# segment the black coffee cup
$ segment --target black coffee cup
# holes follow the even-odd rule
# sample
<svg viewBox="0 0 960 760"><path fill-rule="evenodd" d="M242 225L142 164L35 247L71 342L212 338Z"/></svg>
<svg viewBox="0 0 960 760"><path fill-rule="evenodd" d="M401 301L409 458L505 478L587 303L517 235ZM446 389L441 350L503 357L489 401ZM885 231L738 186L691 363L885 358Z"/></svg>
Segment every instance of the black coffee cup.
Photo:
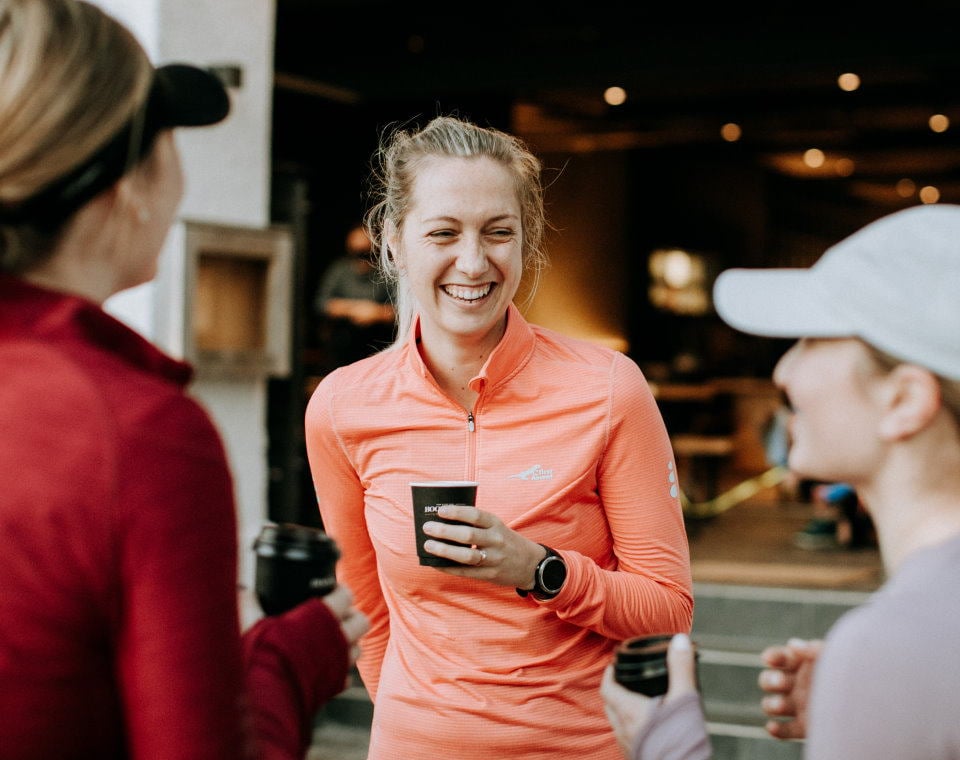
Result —
<svg viewBox="0 0 960 760"><path fill-rule="evenodd" d="M445 567L450 566L463 566L458 562L426 552L423 543L431 538L424 533L423 526L428 520L454 525L466 524L459 521L441 518L437 513L438 508L445 505L475 505L478 486L476 481L422 481L411 483L415 539L419 564L425 566ZM439 542L453 545L464 546L456 542L442 539L431 539Z"/></svg>
<svg viewBox="0 0 960 760"><path fill-rule="evenodd" d="M617 683L632 691L651 697L665 695L669 684L667 662L667 651L674 634L662 634L658 635L634 637L622 642L615 651L614 676ZM696 645L692 644L697 659Z"/></svg>
<svg viewBox="0 0 960 760"><path fill-rule="evenodd" d="M336 587L335 565L341 554L333 539L319 529L290 523L264 525L253 546L256 556L255 581L255 593L262 609L268 615L280 614L313 597L326 595Z"/></svg>

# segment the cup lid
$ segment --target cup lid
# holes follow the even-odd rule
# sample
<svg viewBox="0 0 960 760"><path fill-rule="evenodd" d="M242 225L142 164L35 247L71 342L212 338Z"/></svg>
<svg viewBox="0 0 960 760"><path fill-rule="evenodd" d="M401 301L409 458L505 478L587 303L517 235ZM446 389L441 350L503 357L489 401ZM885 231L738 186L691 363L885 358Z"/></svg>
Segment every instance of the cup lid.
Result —
<svg viewBox="0 0 960 760"><path fill-rule="evenodd" d="M333 539L320 529L292 523L264 524L254 543L254 549L263 549L271 547L276 551L303 550L315 554L320 550L332 554L338 559L340 555L339 549Z"/></svg>

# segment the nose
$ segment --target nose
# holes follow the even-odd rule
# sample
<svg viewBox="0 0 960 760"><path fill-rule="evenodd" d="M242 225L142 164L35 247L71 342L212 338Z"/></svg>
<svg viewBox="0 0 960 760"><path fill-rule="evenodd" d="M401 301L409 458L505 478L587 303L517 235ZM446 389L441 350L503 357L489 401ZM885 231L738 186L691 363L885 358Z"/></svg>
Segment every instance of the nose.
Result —
<svg viewBox="0 0 960 760"><path fill-rule="evenodd" d="M800 346L799 341L789 348L778 361L773 372L773 380L775 385L780 388L785 388L788 381L789 375Z"/></svg>
<svg viewBox="0 0 960 760"><path fill-rule="evenodd" d="M488 263L483 244L478 236L465 236L458 250L455 265L459 272L472 279L476 279L482 276L487 269Z"/></svg>

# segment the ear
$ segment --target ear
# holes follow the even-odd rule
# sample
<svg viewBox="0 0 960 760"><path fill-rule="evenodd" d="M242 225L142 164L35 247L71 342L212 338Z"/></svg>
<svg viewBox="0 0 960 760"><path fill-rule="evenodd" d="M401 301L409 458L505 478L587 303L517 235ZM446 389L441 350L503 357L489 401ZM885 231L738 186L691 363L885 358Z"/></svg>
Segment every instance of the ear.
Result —
<svg viewBox="0 0 960 760"><path fill-rule="evenodd" d="M399 254L400 250L399 240L400 238L399 230L392 220L384 219L382 235L390 253L390 257L398 271L402 271L402 262Z"/></svg>
<svg viewBox="0 0 960 760"><path fill-rule="evenodd" d="M934 375L924 368L911 364L902 364L895 367L883 381L889 385L890 395L887 401L887 408L881 421L879 432L882 438L889 441L901 440L911 437L928 426L937 414L942 405L939 384Z"/></svg>

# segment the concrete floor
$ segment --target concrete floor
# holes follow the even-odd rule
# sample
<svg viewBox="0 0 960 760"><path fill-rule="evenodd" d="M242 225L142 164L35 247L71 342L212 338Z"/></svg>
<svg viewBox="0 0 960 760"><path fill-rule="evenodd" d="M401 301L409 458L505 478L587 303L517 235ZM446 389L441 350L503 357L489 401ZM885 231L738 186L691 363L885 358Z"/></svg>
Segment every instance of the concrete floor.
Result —
<svg viewBox="0 0 960 760"><path fill-rule="evenodd" d="M793 542L793 535L804 527L813 515L813 507L809 504L781 499L773 488L712 518L687 522L693 581L750 585L873 591L883 582L884 574L878 550L874 548L811 550L798 548Z"/></svg>
<svg viewBox="0 0 960 760"><path fill-rule="evenodd" d="M366 760L369 741L369 731L367 726L348 726L338 723L329 722L319 725L315 732L312 746L305 760Z"/></svg>

